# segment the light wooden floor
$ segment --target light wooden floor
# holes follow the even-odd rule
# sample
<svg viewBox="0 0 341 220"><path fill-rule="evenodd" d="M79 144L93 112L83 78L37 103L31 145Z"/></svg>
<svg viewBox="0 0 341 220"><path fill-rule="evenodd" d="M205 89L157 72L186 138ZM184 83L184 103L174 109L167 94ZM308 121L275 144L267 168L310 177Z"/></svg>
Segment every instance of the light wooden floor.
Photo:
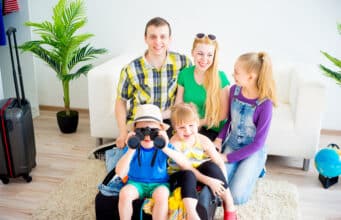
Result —
<svg viewBox="0 0 341 220"><path fill-rule="evenodd" d="M87 160L87 155L91 148L95 146L95 139L90 137L88 115L84 113L80 113L80 121L77 133L71 134L61 134L57 126L54 112L50 111L41 111L41 115L34 120L37 151L37 167L32 171L33 182L27 183L21 179L11 179L9 185L4 185L0 182L0 220L9 219L30 219L32 211L42 202L47 198L49 193L53 190L66 178L71 175L80 164ZM328 189L323 188L317 178L318 175L312 162L309 172L301 171L302 159L275 157L269 157L267 165L267 174L266 178L276 179L289 181L297 186L299 191L301 215L303 219L341 219L341 181ZM327 136L325 135L321 137L321 146L325 146L330 142L335 142L341 146L341 136Z"/></svg>

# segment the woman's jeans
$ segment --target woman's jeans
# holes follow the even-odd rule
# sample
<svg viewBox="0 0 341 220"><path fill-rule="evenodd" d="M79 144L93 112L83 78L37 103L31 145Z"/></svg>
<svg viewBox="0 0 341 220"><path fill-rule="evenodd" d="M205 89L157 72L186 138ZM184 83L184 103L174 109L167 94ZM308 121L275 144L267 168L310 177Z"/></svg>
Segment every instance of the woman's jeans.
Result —
<svg viewBox="0 0 341 220"><path fill-rule="evenodd" d="M267 156L266 154L265 147L261 148L261 149L245 159L234 163L225 163L226 171L227 169L229 187L235 203L237 205L242 204L247 202L255 186L256 182L265 166ZM228 151L231 151L231 148L227 147Z"/></svg>

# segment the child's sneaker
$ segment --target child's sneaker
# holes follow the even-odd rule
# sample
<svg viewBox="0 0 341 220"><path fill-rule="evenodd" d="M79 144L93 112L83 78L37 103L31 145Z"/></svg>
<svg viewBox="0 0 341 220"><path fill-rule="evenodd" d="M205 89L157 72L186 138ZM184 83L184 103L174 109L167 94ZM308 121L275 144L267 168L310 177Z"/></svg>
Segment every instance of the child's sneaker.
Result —
<svg viewBox="0 0 341 220"><path fill-rule="evenodd" d="M88 158L90 159L94 159L105 160L105 152L110 149L111 149L116 146L114 142L106 144L104 144L99 146L95 148L89 153Z"/></svg>
<svg viewBox="0 0 341 220"><path fill-rule="evenodd" d="M224 220L237 220L237 215L236 211L231 211L233 212L228 211L224 211Z"/></svg>

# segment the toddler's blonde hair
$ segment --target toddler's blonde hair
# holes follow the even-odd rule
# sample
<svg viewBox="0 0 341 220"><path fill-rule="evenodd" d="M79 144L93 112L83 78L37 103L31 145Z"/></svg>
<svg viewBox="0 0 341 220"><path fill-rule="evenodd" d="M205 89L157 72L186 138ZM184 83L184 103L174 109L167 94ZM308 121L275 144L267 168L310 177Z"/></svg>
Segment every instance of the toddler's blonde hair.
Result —
<svg viewBox="0 0 341 220"><path fill-rule="evenodd" d="M178 125L195 121L195 122L199 123L199 118L196 107L194 104L190 103L180 103L171 107L171 123L173 127L173 128Z"/></svg>

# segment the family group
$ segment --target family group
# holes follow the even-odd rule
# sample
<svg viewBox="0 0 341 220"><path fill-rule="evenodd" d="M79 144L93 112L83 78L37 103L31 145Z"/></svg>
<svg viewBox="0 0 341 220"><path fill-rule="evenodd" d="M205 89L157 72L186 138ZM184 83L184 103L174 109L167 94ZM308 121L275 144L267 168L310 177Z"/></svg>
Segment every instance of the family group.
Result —
<svg viewBox="0 0 341 220"><path fill-rule="evenodd" d="M133 199L149 197L155 201L152 213L153 219L167 219L169 195L175 188L180 187L182 200L189 220L201 219L196 211L197 199L197 185L207 185L213 194L221 198L224 211L224 219L237 219L236 209L235 205L246 203L250 196L260 175L264 172L267 155L264 146L272 119L272 109L276 104L276 94L270 57L266 52L252 52L243 54L235 61L233 73L234 82L233 86L224 72L218 69L218 59L219 49L218 38L213 34L199 33L195 35L191 53L193 62L186 56L169 50L171 39L171 26L164 18L154 17L146 24L144 38L147 48L145 54L123 67L117 87L117 96L115 106L115 113L119 129L119 136L116 140L116 147L122 149L122 155L115 166L116 176L124 182L119 192L118 210L120 219L131 219L133 212Z"/></svg>

